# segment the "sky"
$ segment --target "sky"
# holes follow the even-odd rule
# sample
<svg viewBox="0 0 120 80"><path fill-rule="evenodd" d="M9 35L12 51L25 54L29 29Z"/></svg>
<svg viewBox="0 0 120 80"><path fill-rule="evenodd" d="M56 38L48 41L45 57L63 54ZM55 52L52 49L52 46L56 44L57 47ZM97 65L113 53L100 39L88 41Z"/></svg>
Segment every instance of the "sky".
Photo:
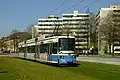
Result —
<svg viewBox="0 0 120 80"><path fill-rule="evenodd" d="M40 18L46 18L50 15L54 15L59 16L61 17L63 13L73 13L74 10L78 10L80 12L86 12L88 9L89 6L90 12L96 13L99 9L99 8L103 8L108 7L111 3L112 5L115 4L120 5L120 1L118 0L0 0L0 36L8 36L14 28L15 29L22 31L25 31L27 26L28 27L31 24L37 24L37 19Z"/></svg>

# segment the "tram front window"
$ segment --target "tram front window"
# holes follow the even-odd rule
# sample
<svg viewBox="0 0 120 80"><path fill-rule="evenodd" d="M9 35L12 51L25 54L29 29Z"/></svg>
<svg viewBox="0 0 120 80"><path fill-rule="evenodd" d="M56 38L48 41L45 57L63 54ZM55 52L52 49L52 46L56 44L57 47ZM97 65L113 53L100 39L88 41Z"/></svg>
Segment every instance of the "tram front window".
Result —
<svg viewBox="0 0 120 80"><path fill-rule="evenodd" d="M75 46L75 39L73 38L60 38L59 41L59 49L62 50L70 50L68 51L74 50Z"/></svg>

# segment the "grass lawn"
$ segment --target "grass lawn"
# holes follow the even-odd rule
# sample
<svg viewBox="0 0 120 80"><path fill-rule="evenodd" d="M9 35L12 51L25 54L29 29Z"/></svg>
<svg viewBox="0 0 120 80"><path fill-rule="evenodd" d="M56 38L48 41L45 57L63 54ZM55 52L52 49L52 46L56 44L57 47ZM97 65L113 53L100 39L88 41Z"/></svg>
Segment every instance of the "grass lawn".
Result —
<svg viewBox="0 0 120 80"><path fill-rule="evenodd" d="M81 64L77 67L55 67L42 64L35 62L24 60L16 58L4 57L0 57L0 80L120 80L120 66L116 65L112 65L96 63L82 62L77 62Z"/></svg>

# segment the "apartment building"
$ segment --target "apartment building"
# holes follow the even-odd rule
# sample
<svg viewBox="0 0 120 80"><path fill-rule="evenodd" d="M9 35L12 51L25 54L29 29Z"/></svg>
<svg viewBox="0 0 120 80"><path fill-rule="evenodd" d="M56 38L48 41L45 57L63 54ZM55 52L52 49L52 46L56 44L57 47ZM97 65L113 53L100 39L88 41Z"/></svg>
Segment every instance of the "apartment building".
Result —
<svg viewBox="0 0 120 80"><path fill-rule="evenodd" d="M67 30L65 31L69 30L70 34L74 36L75 36L76 40L76 44L75 42L76 45L75 47L76 49L76 53L87 53L87 52L89 49L89 30L90 24L89 26L90 14L88 13L80 13L76 10L75 9L74 13L70 14L63 14L62 16L63 22L63 26L64 30Z"/></svg>
<svg viewBox="0 0 120 80"><path fill-rule="evenodd" d="M97 33L98 33L97 38L98 38L98 51L99 51L99 53L101 53L101 51L105 50L105 46L108 46L106 41L103 40L101 40L100 32L99 32L100 25L103 24L105 22L105 18L110 15L109 14L111 14L111 13L115 16L112 16L112 18L114 18L114 21L113 22L115 21L115 24L119 24L120 25L120 21L118 21L118 18L120 18L120 6L117 6L117 5L110 5L108 8L100 8L100 10L98 12L96 16ZM117 19L115 20L115 19ZM117 18L116 18L117 17ZM116 21L117 21L117 22ZM108 48L109 48L109 47ZM108 50L109 50L109 49Z"/></svg>
<svg viewBox="0 0 120 80"><path fill-rule="evenodd" d="M35 27L32 29L32 34L33 32L32 36L35 37L34 35L36 35L36 37L40 36L41 35L48 36L53 35L53 31L55 34L56 32L55 28L58 27L59 27L58 34L61 34L62 22L63 20L58 17L56 17L53 15L52 15L47 18L39 18L38 20L38 24L33 26Z"/></svg>

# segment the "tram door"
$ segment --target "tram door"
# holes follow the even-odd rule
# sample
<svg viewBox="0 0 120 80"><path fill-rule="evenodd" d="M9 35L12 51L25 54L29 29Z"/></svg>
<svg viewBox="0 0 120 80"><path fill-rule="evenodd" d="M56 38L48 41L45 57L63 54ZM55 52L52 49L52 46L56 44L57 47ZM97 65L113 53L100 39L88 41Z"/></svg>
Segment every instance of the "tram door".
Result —
<svg viewBox="0 0 120 80"><path fill-rule="evenodd" d="M49 43L48 48L48 60L51 61L52 61L52 59L51 55L53 54L57 54L57 42L55 43Z"/></svg>
<svg viewBox="0 0 120 80"><path fill-rule="evenodd" d="M48 45L46 44L41 44L39 47L39 53L38 51L39 55L39 59L44 61L48 61L47 57L48 59L48 47L47 49Z"/></svg>
<svg viewBox="0 0 120 80"><path fill-rule="evenodd" d="M49 43L48 46L48 60L51 61L52 61L51 57L50 57L53 52L53 43Z"/></svg>
<svg viewBox="0 0 120 80"><path fill-rule="evenodd" d="M41 58L40 57L40 45L37 45L37 59Z"/></svg>

